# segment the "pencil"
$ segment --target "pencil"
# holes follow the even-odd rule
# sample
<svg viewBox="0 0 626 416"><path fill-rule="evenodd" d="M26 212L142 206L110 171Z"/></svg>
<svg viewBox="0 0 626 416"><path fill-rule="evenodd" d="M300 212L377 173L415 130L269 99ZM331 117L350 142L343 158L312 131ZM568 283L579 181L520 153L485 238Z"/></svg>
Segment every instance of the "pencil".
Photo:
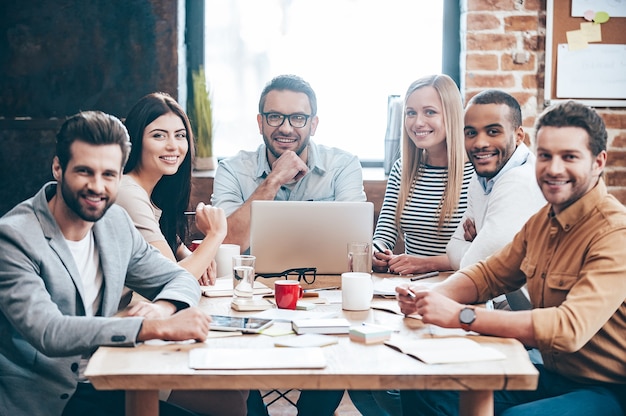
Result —
<svg viewBox="0 0 626 416"><path fill-rule="evenodd" d="M411 281L415 281L428 278L431 277L437 276L439 273L438 271L434 271L418 275L410 278Z"/></svg>

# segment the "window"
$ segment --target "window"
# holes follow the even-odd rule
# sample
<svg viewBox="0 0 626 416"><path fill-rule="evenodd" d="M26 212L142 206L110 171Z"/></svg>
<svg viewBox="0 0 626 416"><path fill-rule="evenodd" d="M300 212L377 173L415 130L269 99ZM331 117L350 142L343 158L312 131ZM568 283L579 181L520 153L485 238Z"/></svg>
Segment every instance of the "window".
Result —
<svg viewBox="0 0 626 416"><path fill-rule="evenodd" d="M276 75L290 73L298 75L310 82L317 95L319 126L313 140L317 143L339 147L358 155L361 160L383 161L387 120L388 95L403 95L410 83L421 76L442 72L442 33L444 1L368 0L205 0L205 66L214 104L215 132L215 153L220 157L231 156L241 149L254 150L262 141L256 122L259 96L265 84Z"/></svg>

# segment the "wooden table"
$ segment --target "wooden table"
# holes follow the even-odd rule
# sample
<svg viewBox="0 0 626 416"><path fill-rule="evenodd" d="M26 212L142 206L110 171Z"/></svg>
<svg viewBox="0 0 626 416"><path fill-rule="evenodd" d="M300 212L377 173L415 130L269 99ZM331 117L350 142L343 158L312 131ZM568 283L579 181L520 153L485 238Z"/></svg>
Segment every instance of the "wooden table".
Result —
<svg viewBox="0 0 626 416"><path fill-rule="evenodd" d="M188 351L195 348L240 348L255 349L272 346L275 338L263 335L245 335L240 337L212 338L203 343L158 345L143 345L133 348L100 347L90 361L86 374L97 390L127 390L126 415L158 415L158 390L177 389L257 389L262 390L295 388L300 389L375 389L460 390L462 415L482 415L493 414L493 390L531 390L537 387L538 374L522 345L517 340L480 336L472 337L477 341L491 346L505 353L507 360L444 365L428 365L381 344L369 345L353 342L345 335L340 335L338 344L323 347L327 363L326 368L314 370L291 369L285 370L194 370L188 367ZM392 327L405 336L420 338L433 336L434 328L415 319L374 308L395 307L396 300L375 298L370 311L354 312L341 311L341 304L319 305L315 310L335 311L355 324L370 322ZM229 305L230 298L203 298L200 306L211 314L247 315L232 310ZM338 277L319 277L315 287L325 287L338 283Z"/></svg>

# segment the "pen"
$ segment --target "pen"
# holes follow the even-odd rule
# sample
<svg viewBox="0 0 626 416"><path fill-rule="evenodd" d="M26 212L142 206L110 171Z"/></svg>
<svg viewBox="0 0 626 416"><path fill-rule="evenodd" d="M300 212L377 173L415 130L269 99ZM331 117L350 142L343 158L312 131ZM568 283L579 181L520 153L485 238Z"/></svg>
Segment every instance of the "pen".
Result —
<svg viewBox="0 0 626 416"><path fill-rule="evenodd" d="M407 295L413 299L417 298L416 297L416 296L410 289L406 289L407 291Z"/></svg>
<svg viewBox="0 0 626 416"><path fill-rule="evenodd" d="M194 211L186 211L185 210L184 215L196 215L196 212Z"/></svg>
<svg viewBox="0 0 626 416"><path fill-rule="evenodd" d="M382 253L384 253L384 250L375 242L373 242L373 246L374 246L376 250Z"/></svg>
<svg viewBox="0 0 626 416"><path fill-rule="evenodd" d="M431 277L437 276L440 273L437 271L433 271L427 273L418 275L410 278L411 281L415 281Z"/></svg>
<svg viewBox="0 0 626 416"><path fill-rule="evenodd" d="M336 290L340 288L337 286L334 287L328 287L311 289L307 289L303 290L304 293L319 292L319 291L330 290Z"/></svg>

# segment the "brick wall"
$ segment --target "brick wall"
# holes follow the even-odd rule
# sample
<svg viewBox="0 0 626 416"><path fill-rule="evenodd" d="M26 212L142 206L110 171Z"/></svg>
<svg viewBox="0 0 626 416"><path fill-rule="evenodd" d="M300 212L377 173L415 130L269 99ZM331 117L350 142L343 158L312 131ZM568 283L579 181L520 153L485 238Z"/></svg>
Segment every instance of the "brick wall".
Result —
<svg viewBox="0 0 626 416"><path fill-rule="evenodd" d="M533 126L536 118L544 109L544 89L546 14L545 0L462 0L461 31L462 46L461 57L462 89L467 100L484 88L497 88L507 91L517 98L521 105L524 118L524 127L531 141L534 136ZM609 135L608 150L608 161L605 176L610 192L618 198L622 203L626 203L626 109L618 108L597 108L605 121ZM567 3L562 0L555 0L556 3Z"/></svg>

